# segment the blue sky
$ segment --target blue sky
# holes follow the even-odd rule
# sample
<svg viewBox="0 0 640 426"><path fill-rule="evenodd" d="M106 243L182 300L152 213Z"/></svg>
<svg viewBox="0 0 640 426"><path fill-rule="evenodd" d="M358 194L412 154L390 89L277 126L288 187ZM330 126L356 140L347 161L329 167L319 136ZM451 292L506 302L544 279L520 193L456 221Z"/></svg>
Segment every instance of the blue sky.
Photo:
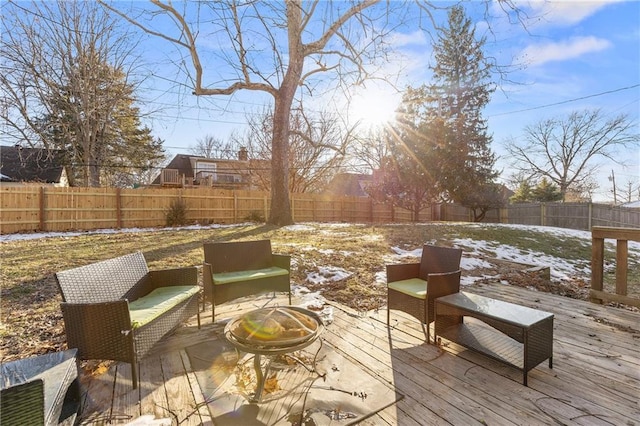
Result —
<svg viewBox="0 0 640 426"><path fill-rule="evenodd" d="M494 17L488 25L484 20L484 5L478 2L466 4L468 14L476 21L476 32L487 36L486 53L497 58L501 65L517 65L518 70L510 72L507 80L495 79L499 86L485 112L493 138L492 148L500 158L498 166L507 176L510 171L503 147L507 138L520 136L524 127L548 118L564 117L574 111L598 108L610 115L628 114L636 123L636 132L640 132L640 1L565 1L550 2L518 2L519 7L532 19L525 26L509 24L494 3L488 11ZM199 140L209 135L225 140L234 132L242 131L246 113L259 111L271 98L254 93L241 93L232 97L195 97L162 79L147 81L150 97L149 108L162 108L149 123L155 135L165 140L165 147L170 155L186 151ZM394 76L398 87L427 83L429 79L428 66L431 60L431 48L428 36L408 25L399 29L389 41L395 48L394 60L379 69L379 76ZM640 181L640 149L629 152L618 152L616 157L627 161L626 167L604 160L595 179L601 184L594 197L595 201L613 201L609 178L613 172L618 188L630 182L637 186ZM353 117L384 115L400 98L389 85L370 84L355 95L357 100L348 111ZM174 56L167 45L155 40L158 48L153 51L159 64ZM175 81L169 74L171 67L163 67L156 74ZM215 68L215 61L204 65Z"/></svg>

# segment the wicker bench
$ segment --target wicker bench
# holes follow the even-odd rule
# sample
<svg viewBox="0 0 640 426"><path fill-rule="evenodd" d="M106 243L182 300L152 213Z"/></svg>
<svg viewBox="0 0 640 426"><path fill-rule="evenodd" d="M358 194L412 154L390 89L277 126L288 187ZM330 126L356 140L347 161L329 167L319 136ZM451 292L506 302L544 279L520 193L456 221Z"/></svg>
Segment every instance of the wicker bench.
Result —
<svg viewBox="0 0 640 426"><path fill-rule="evenodd" d="M291 303L290 272L290 255L273 254L270 240L258 240L255 241L204 243L204 251L203 280L205 300L210 301L212 305L212 319L215 320L215 306L241 297L268 292L289 292L289 303Z"/></svg>
<svg viewBox="0 0 640 426"><path fill-rule="evenodd" d="M190 267L150 271L142 253L138 252L56 273L56 279L63 297L62 309L68 348L78 348L78 359L100 359L127 362L131 364L133 389L137 387L137 361L145 355L158 340L188 318L198 314L198 327L200 327L199 308L199 296L200 288L197 283L197 267Z"/></svg>

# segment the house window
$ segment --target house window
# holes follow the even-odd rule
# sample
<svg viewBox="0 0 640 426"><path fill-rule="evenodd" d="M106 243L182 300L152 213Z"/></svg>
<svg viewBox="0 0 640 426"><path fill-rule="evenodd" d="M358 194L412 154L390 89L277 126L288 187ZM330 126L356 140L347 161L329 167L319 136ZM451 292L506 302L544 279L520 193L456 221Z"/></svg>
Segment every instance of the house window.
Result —
<svg viewBox="0 0 640 426"><path fill-rule="evenodd" d="M221 183L240 183L242 178L238 175L226 174L222 174L218 173L216 182Z"/></svg>
<svg viewBox="0 0 640 426"><path fill-rule="evenodd" d="M200 178L211 177L214 182L216 179L216 163L208 162L197 162L195 169L195 177Z"/></svg>

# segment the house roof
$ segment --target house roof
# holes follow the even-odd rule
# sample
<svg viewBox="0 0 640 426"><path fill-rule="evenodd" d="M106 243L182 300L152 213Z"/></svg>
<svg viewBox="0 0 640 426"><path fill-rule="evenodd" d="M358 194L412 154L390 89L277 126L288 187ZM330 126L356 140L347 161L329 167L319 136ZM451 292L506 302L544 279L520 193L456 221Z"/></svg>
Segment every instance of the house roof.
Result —
<svg viewBox="0 0 640 426"><path fill-rule="evenodd" d="M178 170L179 174L183 175L186 179L190 180L196 177L196 170L194 170L194 166L196 166L198 162L204 163L225 164L243 164L245 169L248 161L254 161L252 160L228 159L209 158L202 156L182 154L178 154L162 169L173 169ZM160 184L161 179L160 174L154 179L155 180L151 183L155 185Z"/></svg>
<svg viewBox="0 0 640 426"><path fill-rule="evenodd" d="M342 173L338 173L333 178L329 184L327 189L329 193L337 195L355 196L364 197L368 196L366 190L366 186L373 181L373 176L368 174Z"/></svg>
<svg viewBox="0 0 640 426"><path fill-rule="evenodd" d="M16 146L0 146L0 173L2 176L2 181L9 182L28 182L59 183L61 179L64 167L63 164L63 158L64 152L60 150L51 150L40 148L28 148Z"/></svg>

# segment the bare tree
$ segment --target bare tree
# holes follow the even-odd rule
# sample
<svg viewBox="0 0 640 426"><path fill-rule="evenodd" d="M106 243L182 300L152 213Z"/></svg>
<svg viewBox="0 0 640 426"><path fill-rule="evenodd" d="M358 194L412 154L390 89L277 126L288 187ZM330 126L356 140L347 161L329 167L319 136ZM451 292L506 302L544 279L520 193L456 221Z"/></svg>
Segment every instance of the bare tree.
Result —
<svg viewBox="0 0 640 426"><path fill-rule="evenodd" d="M193 82L193 93L198 96L217 95L232 95L241 90L263 92L273 96L273 127L271 137L271 209L268 221L273 224L284 225L292 223L288 180L291 107L295 96L301 90L316 91L319 74L335 75L339 85L357 84L369 77L370 65L385 54L385 37L391 30L392 21L387 18L392 8L405 14L402 4L393 2L383 3L376 7L378 0L339 2L302 1L260 2L231 0L201 3L187 11L188 2L182 3L186 9L179 10L170 1L152 0L155 10L128 12L106 5L125 19L149 33L164 38L185 51L187 57L179 64ZM233 49L221 52L220 58L227 64L218 81L209 85L201 54L208 34L211 41L228 43ZM153 27L156 22L168 17L173 26ZM195 20L191 23L189 13L197 14ZM204 29L205 23L213 27L209 30ZM184 64L191 63L188 70Z"/></svg>
<svg viewBox="0 0 640 426"><path fill-rule="evenodd" d="M354 127L341 126L342 122L326 112L321 112L306 115L300 106L292 110L289 158L288 183L288 192L316 192L323 189L344 162L347 148L354 138ZM272 154L271 138L274 119L273 111L267 107L261 114L247 114L248 130L244 135L233 137L234 145L248 148L251 155L251 174L254 184L261 189L266 190L271 186L271 174L269 164Z"/></svg>
<svg viewBox="0 0 640 426"><path fill-rule="evenodd" d="M224 141L211 135L206 135L205 137L197 140L195 146L190 147L190 152L195 155L207 158L228 159L235 158L237 155L237 150L233 150L233 144Z"/></svg>
<svg viewBox="0 0 640 426"><path fill-rule="evenodd" d="M97 4L90 2L69 2L60 0L56 2L8 2L2 5L2 71L0 75L0 85L3 89L0 101L0 116L7 128L6 137L12 138L18 143L49 148L64 148L68 153L73 166L82 166L84 185L97 187L100 183L100 168L114 149L114 145L108 146L107 141L122 143L123 125L135 133L141 133L137 126L138 110L131 106L136 83L131 78L135 37L117 28L117 20L111 17ZM125 152L138 152L144 141L135 137L140 144L132 150L119 150ZM148 134L144 140L152 141Z"/></svg>
<svg viewBox="0 0 640 426"><path fill-rule="evenodd" d="M186 77L196 96L230 96L240 91L263 92L273 97L274 124L271 136L271 209L268 222L279 225L293 223L288 188L290 117L293 100L299 92L305 91L312 95L325 88L326 77L334 76L335 86L345 89L375 76L379 61L387 61L388 46L385 42L393 30L407 22L406 15L411 14L435 29L437 20L432 14L447 7L425 0L406 2L383 2L379 0L352 0L336 2L314 0L256 1L228 0L172 3L168 0L152 0L153 10L121 10L100 0L105 6L144 31L172 43L184 55L173 62ZM513 0L502 0L499 5L504 11L521 18ZM207 67L207 56L216 56L225 66ZM215 44L218 50L208 49Z"/></svg>
<svg viewBox="0 0 640 426"><path fill-rule="evenodd" d="M627 202L631 202L635 199L640 200L640 183L636 181L629 179L625 184L621 186L619 191L620 193L620 198L623 203Z"/></svg>
<svg viewBox="0 0 640 426"><path fill-rule="evenodd" d="M580 112L574 112L565 118L546 119L525 127L523 139L511 139L505 147L514 160L514 167L534 178L547 178L559 187L564 201L571 187L581 192L589 189L590 180L599 165L596 161L600 156L621 164L620 156L616 156L618 149L636 147L640 144L640 137L637 133L636 124L625 115L621 115L611 118L607 117L599 110L587 110Z"/></svg>
<svg viewBox="0 0 640 426"><path fill-rule="evenodd" d="M362 172L381 169L386 157L391 155L389 144L389 139L387 133L388 129L384 127L374 127L355 135L355 140L349 146L349 157L355 161L349 166L357 172Z"/></svg>

